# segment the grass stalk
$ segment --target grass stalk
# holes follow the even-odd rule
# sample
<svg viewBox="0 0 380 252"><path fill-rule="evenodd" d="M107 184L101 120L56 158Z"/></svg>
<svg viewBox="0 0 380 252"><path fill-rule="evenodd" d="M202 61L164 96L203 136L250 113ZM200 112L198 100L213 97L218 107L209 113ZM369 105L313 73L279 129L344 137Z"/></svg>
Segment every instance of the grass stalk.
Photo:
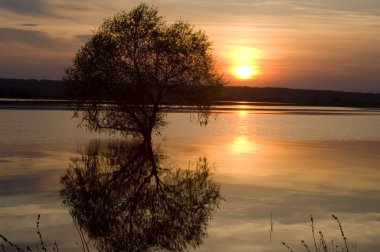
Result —
<svg viewBox="0 0 380 252"><path fill-rule="evenodd" d="M341 232L341 235L344 241L346 249L346 252L350 252L349 251L347 243L347 239L344 233L340 220L333 214L332 213L332 217L337 221L339 228Z"/></svg>
<svg viewBox="0 0 380 252"><path fill-rule="evenodd" d="M320 242L322 246L324 252L328 252L327 244L326 244L322 231L319 231L320 237Z"/></svg>
<svg viewBox="0 0 380 252"><path fill-rule="evenodd" d="M304 240L301 241L302 244L305 248L307 252L311 252L308 245L306 244Z"/></svg>
<svg viewBox="0 0 380 252"><path fill-rule="evenodd" d="M312 215L310 215L311 223L312 234L315 248L315 251L318 252L318 250L316 242L315 233L314 224L314 220Z"/></svg>
<svg viewBox="0 0 380 252"><path fill-rule="evenodd" d="M293 252L293 250L284 242L281 243L291 252Z"/></svg>
<svg viewBox="0 0 380 252"><path fill-rule="evenodd" d="M39 237L39 240L41 245L41 249L45 251L46 252L47 250L43 241L42 236L42 235L39 228L40 218L40 214L38 214L37 219L36 228L37 226L37 233Z"/></svg>

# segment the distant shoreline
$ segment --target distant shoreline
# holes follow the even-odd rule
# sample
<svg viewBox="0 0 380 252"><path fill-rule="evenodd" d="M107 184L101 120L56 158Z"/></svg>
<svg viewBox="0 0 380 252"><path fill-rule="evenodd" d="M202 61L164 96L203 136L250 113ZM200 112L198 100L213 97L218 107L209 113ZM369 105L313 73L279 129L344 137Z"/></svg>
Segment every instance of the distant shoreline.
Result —
<svg viewBox="0 0 380 252"><path fill-rule="evenodd" d="M272 87L225 86L221 90L220 95L214 103L219 105L222 100L224 104L240 102L243 103L254 103L266 106L288 105L299 106L321 106L344 107L380 108L380 93L367 93L324 90L292 89L288 88ZM27 108L38 108L42 109L54 106L58 108L71 108L66 102L72 98L67 93L63 81L41 80L5 79L0 79L0 107L18 108L21 106Z"/></svg>
<svg viewBox="0 0 380 252"><path fill-rule="evenodd" d="M10 109L8 110L14 109L23 110L21 109L36 110L72 110L73 106L67 101L59 100L50 100L37 99L39 100L31 99L16 99L18 98L12 99L9 98L3 99L0 98L0 110L3 109Z"/></svg>
<svg viewBox="0 0 380 252"><path fill-rule="evenodd" d="M0 98L0 110L74 110L76 106L65 100L43 99L28 99L6 98ZM245 109L252 110L248 106L267 107L267 108L261 110L267 110L271 108L274 110L281 107L320 107L323 111L325 107L326 108L337 108L358 109L362 108L375 109L380 108L380 106L346 106L327 104L323 105L317 104L301 104L291 103L269 102L236 101L217 101L210 106L217 106L217 111L225 111L236 110L228 107L229 106L242 106L243 111ZM178 108L178 112L186 112L191 111L191 108L187 107ZM174 105L162 105L165 106L176 106Z"/></svg>

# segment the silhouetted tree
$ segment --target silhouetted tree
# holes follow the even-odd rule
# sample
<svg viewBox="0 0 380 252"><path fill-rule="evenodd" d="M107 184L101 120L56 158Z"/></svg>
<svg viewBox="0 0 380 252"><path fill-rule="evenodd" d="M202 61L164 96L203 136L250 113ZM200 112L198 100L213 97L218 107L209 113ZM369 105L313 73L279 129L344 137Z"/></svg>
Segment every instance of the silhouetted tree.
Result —
<svg viewBox="0 0 380 252"><path fill-rule="evenodd" d="M192 169L182 169L166 164L164 156L153 152L151 145L146 143L132 145L125 142L117 142L104 147L98 142L94 142L85 150L81 158L73 159L71 166L61 180L64 187L61 193L63 204L69 208L70 213L79 227L85 231L99 251L185 251L189 247L198 247L206 233L207 225L212 213L218 206L222 199L219 185L210 179L210 168L206 159L199 159Z"/></svg>
<svg viewBox="0 0 380 252"><path fill-rule="evenodd" d="M201 123L207 122L210 103L214 94L224 84L221 75L217 73L209 39L203 31L195 29L186 22L178 21L169 25L156 9L145 4L141 4L128 12L121 12L106 20L77 54L72 65L66 71L65 81L77 107L75 116L81 116L83 121L90 130L113 132L118 131L125 135L141 136L149 140L153 131L157 131L166 124L165 113L175 107L166 105L195 106Z"/></svg>

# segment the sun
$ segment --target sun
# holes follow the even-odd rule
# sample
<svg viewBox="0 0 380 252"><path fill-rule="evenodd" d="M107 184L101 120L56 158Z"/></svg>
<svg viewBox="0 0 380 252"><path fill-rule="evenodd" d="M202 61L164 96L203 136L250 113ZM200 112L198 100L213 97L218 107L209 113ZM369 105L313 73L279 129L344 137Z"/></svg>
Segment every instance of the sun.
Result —
<svg viewBox="0 0 380 252"><path fill-rule="evenodd" d="M254 71L252 67L247 65L240 65L242 66L237 66L233 68L233 72L236 77L240 79L251 79L254 75Z"/></svg>
<svg viewBox="0 0 380 252"><path fill-rule="evenodd" d="M229 51L229 56L231 64L229 73L235 77L235 78L243 80L247 80L255 78L260 72L257 62L261 55L261 51L255 48L247 46L232 46Z"/></svg>

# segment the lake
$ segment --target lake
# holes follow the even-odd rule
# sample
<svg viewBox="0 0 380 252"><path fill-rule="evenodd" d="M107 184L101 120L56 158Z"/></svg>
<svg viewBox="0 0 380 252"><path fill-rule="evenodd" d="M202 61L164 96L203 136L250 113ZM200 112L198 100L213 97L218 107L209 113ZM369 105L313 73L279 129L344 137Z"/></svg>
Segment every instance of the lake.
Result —
<svg viewBox="0 0 380 252"><path fill-rule="evenodd" d="M313 240L310 219L313 215L316 238L319 242L318 230L322 230L327 246L345 247L337 222L330 215L335 214L340 220L351 251L378 251L380 244L378 237L380 233L380 111L376 109L276 106L261 106L257 104L240 103L215 108L216 115L206 127L198 126L191 122L189 113L168 113L169 124L159 135L154 137L154 144L173 166L183 168L192 167L197 159L206 157L213 171L212 179L220 185L220 192L224 199L208 223L207 234L201 246L193 251L289 251L280 243L284 242L295 251L306 251L300 240L303 240L313 249ZM60 180L74 158L80 156L77 150L82 150L95 139L106 142L119 137L89 133L83 128L75 127L80 122L72 117L72 112L63 110L0 109L0 233L18 244L36 244L38 240L36 229L37 214L41 214L40 229L46 243L57 241L60 251L81 251L79 237L67 208L63 207L59 194L62 187Z"/></svg>

